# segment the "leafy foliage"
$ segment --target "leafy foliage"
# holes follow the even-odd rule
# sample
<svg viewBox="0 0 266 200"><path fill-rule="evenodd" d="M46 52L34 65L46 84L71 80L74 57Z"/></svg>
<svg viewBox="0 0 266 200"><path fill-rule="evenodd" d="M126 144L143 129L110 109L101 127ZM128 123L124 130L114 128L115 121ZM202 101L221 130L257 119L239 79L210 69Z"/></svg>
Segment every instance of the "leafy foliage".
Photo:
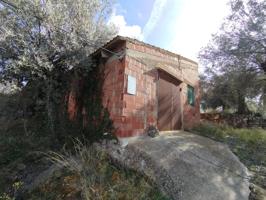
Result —
<svg viewBox="0 0 266 200"><path fill-rule="evenodd" d="M206 75L201 75L200 80L201 78L202 99L207 105L209 107L214 109L222 105L224 111L229 110L236 111L241 114L250 112L245 99L253 99L257 97L257 96L261 94L260 85L257 84L257 78L255 73L248 72L244 71L228 71L221 74L211 73L209 77Z"/></svg>
<svg viewBox="0 0 266 200"><path fill-rule="evenodd" d="M218 33L214 35L212 40L206 47L202 49L199 56L202 63L206 66L207 82L213 84L210 89L217 91L217 97L216 99L212 97L209 100L206 96L207 101L215 101L214 105L220 104L220 106L236 106L239 113L245 113L247 110L245 105L245 99L248 98L260 97L264 107L264 113L266 113L266 77L265 79L266 73L266 31L265 29L266 15L265 11L266 7L266 2L258 0L232 0L228 3L231 7L231 13L227 18Z"/></svg>
<svg viewBox="0 0 266 200"><path fill-rule="evenodd" d="M0 80L4 83L10 82L22 89L20 93L23 117L26 120L37 117L42 118L45 126L47 126L52 134L58 135L60 141L65 134L64 131L70 132L76 129L76 132L83 127L73 126L70 130L66 125L71 121L67 121L66 112L67 101L66 98L71 89L71 82L74 76L75 79L83 78L86 84L93 80L93 87L100 89L98 85L101 85L100 80L96 80L91 72L97 64L90 55L112 37L116 32L112 25L108 24L108 19L112 10L112 1L106 0L49 1L31 0L27 1L21 0L13 1L0 1L0 19L1 23L0 32ZM94 113L97 117L103 114L103 109L100 105L100 98L97 102L98 111ZM96 92L89 94L96 97ZM76 91L80 89L75 87Z"/></svg>
<svg viewBox="0 0 266 200"><path fill-rule="evenodd" d="M55 69L65 72L73 68L83 68L90 69L92 62L89 56L93 51L107 41L115 32L106 24L106 20L111 11L110 2L106 0L96 0L90 1L86 0L70 1L47 1L31 0L29 1L17 0L12 2L11 7L3 2L0 8L0 14L1 26L0 30L1 38L0 42L1 50L0 58L1 62L1 74L2 80L12 80L21 85L38 77L46 79L53 75Z"/></svg>

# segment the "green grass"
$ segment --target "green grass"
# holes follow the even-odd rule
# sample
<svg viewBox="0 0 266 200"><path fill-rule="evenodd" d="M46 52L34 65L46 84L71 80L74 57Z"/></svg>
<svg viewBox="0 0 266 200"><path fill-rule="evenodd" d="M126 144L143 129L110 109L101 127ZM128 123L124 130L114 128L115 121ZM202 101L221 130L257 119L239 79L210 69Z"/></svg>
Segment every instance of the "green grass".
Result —
<svg viewBox="0 0 266 200"><path fill-rule="evenodd" d="M193 128L192 132L203 136L208 137L217 141L227 144L230 148L249 169L251 171L255 174L251 181L252 182L262 187L262 188L266 188L266 130L262 129L235 128L225 125L221 125L210 123L205 122Z"/></svg>

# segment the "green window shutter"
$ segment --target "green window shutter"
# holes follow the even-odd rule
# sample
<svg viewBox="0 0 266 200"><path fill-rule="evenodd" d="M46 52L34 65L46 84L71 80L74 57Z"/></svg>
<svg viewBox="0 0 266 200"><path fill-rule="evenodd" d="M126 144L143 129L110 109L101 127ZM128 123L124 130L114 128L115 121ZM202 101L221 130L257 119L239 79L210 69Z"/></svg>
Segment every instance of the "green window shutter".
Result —
<svg viewBox="0 0 266 200"><path fill-rule="evenodd" d="M194 88L192 86L188 85L187 92L187 100L189 105L194 106L195 104L195 95Z"/></svg>

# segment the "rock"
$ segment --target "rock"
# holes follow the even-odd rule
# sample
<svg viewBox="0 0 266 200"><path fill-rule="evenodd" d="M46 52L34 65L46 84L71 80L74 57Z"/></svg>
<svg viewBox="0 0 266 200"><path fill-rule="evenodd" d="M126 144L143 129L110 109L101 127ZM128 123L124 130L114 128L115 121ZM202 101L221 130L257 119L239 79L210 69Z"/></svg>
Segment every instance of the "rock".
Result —
<svg viewBox="0 0 266 200"><path fill-rule="evenodd" d="M159 129L158 131L157 127L153 126L148 126L145 131L145 133L149 136L153 138L157 136L159 136Z"/></svg>
<svg viewBox="0 0 266 200"><path fill-rule="evenodd" d="M266 200L266 190L265 190L262 188L256 185L252 184L251 183L250 188L251 191L249 200Z"/></svg>
<svg viewBox="0 0 266 200"><path fill-rule="evenodd" d="M114 164L137 171L147 177L157 185L161 191L172 199L181 200L248 200L249 194L249 174L247 169L231 151L227 146L204 137L192 134L188 132L181 131L168 134L162 134L155 138L143 137L130 142L127 146L123 148L118 145L108 146L105 150Z"/></svg>
<svg viewBox="0 0 266 200"><path fill-rule="evenodd" d="M20 171L24 170L26 167L27 166L21 163L17 165L17 169Z"/></svg>
<svg viewBox="0 0 266 200"><path fill-rule="evenodd" d="M61 177L63 175L63 171L61 168L61 171L58 167L58 169L55 169L53 173L53 176L57 178Z"/></svg>
<svg viewBox="0 0 266 200"><path fill-rule="evenodd" d="M37 188L43 184L54 176L56 175L56 177L60 176L61 172L62 169L58 166L54 164L47 169L41 172L38 176L34 177L34 178L31 183L24 186L23 190L29 192L30 192Z"/></svg>

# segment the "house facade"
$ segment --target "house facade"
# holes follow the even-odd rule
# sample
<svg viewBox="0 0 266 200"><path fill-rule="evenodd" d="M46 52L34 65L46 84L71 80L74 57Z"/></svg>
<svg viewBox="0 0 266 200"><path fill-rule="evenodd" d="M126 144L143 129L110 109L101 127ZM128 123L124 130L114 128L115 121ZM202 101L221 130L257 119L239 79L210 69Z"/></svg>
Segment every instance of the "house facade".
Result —
<svg viewBox="0 0 266 200"><path fill-rule="evenodd" d="M191 60L184 57L137 40L125 37L117 36L92 55L99 60L99 66L102 70L104 74L103 91L102 102L104 107L108 109L115 129L115 134L120 138L143 135L147 127L151 126L155 126L161 131L178 130L187 129L198 123L200 119L200 104L198 64Z"/></svg>

